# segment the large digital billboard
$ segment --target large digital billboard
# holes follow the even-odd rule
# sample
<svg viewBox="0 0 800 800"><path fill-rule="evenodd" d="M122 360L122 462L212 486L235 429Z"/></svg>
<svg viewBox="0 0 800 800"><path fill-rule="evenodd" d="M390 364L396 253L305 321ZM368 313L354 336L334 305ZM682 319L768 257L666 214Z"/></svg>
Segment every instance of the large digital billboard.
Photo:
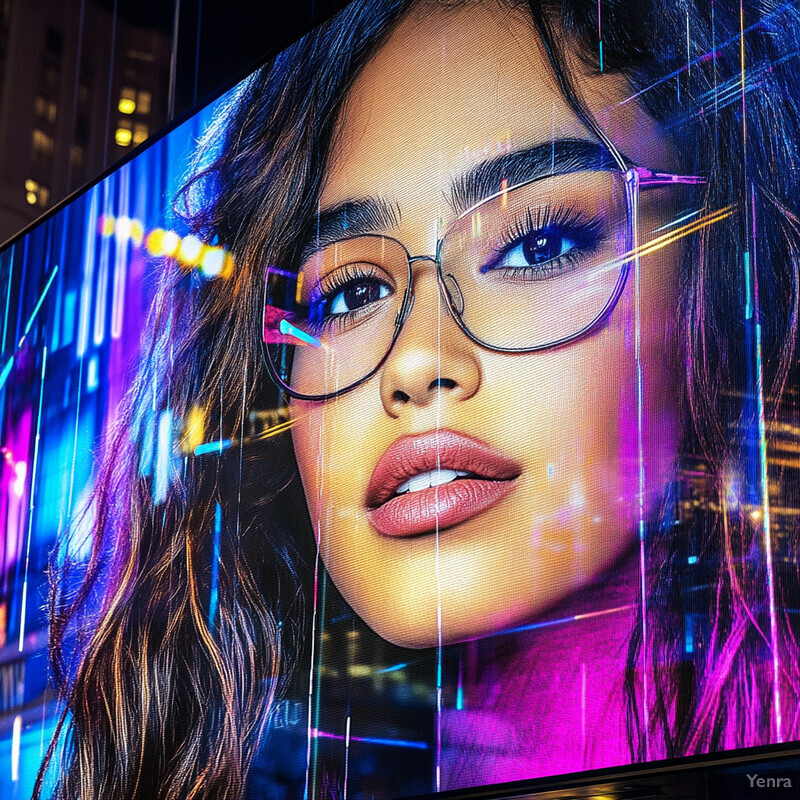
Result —
<svg viewBox="0 0 800 800"><path fill-rule="evenodd" d="M20 787L20 742L29 741L41 796L152 798L390 798L795 741L799 732L800 413L797 364L800 245L798 146L800 5L771 3L564 0L560 3L357 0L0 252L3 319L0 383L1 628L6 647L32 653L49 635L56 700L38 684L19 697L10 740L11 785Z"/></svg>

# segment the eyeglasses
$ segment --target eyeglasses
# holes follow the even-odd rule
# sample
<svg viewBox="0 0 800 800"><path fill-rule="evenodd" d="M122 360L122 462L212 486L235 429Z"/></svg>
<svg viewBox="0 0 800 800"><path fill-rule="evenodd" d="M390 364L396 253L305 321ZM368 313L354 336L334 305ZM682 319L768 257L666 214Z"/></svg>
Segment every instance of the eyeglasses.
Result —
<svg viewBox="0 0 800 800"><path fill-rule="evenodd" d="M570 172L551 175L502 190L465 211L448 226L438 242L435 255L412 256L401 242L384 235L363 235L337 241L309 255L297 270L267 268L263 336L269 370L279 386L295 399L327 400L355 388L376 373L389 355L414 304L413 269L421 260L435 263L440 293L448 310L463 332L480 347L504 353L528 353L560 346L590 334L611 314L624 288L631 263L638 260L637 224L639 191L652 187L705 183L704 178L660 173L637 167L624 171L617 169Z"/></svg>

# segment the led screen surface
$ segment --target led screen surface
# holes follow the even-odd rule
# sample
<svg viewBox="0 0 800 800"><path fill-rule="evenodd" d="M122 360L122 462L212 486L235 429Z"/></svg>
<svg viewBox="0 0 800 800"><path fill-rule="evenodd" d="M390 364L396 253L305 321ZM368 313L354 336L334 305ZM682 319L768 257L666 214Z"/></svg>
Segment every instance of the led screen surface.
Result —
<svg viewBox="0 0 800 800"><path fill-rule="evenodd" d="M4 313L0 366L3 653L27 657L20 693L8 705L8 786L28 791L59 719L42 791L73 798L90 785L99 796L398 797L797 740L797 584L800 426L797 389L798 236L796 152L797 6L581 4L561 8L497 3L355 2L1 252ZM49 633L61 699L46 691L43 647Z"/></svg>

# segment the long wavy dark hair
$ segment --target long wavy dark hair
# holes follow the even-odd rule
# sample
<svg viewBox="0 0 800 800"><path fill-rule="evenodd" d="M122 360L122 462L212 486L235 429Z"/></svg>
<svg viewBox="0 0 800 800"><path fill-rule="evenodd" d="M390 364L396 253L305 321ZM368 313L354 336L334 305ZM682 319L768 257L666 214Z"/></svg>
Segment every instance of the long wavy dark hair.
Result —
<svg viewBox="0 0 800 800"><path fill-rule="evenodd" d="M207 409L204 425L209 438L245 439L249 410L273 392L262 363L260 318L266 264L290 262L317 207L336 121L352 81L413 0L357 0L264 66L242 86L219 119L180 203L193 233L230 250L237 268L231 279L198 285L177 269L163 280L149 318L141 370L122 406L93 499L93 552L86 572L77 582L68 562L52 573L51 636L53 668L66 708L37 783L37 796L54 753L61 752L56 798L239 798L270 713L293 671L304 637L304 545L284 532L308 517L302 507L287 508L292 463L275 440L232 449L218 459L190 458L161 503L153 502L152 479L139 470L140 445L148 436L144 406L187 419L193 407ZM777 412L795 380L800 252L798 118L800 14L793 3L727 0L603 0L603 72L625 74L642 105L680 145L685 173L707 175L704 210L731 208L734 213L686 241L678 331L686 357L684 448L708 464L714 511L693 522L692 532L676 531L665 502L663 522L647 532L646 619L639 619L630 639L627 717L632 759L681 755L800 737L797 628L788 612L798 583L797 564L769 565L764 524L726 502L731 474L753 462L749 432L761 425L770 451ZM596 0L533 0L527 5L565 96L585 116L564 62L564 47L576 49L589 69L600 71ZM688 535L695 537L700 573L711 591L695 593L692 609L705 620L707 634L687 661L683 637L687 591L698 582L685 568ZM217 612L211 616L212 530L221 517ZM770 473L789 505L800 505L797 487ZM773 701L778 695L784 705L780 732Z"/></svg>

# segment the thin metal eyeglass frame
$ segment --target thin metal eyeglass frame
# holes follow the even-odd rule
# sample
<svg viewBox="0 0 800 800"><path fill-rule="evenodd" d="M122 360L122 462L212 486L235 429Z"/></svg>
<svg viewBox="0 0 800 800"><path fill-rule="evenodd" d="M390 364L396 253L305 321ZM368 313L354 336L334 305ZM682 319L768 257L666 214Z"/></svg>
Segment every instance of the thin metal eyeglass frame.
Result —
<svg viewBox="0 0 800 800"><path fill-rule="evenodd" d="M653 171L642 167L630 167L624 171L611 169L603 172L623 173L626 201L626 249L615 288L603 308L590 323L569 336L531 347L509 348L495 346L483 341L472 333L455 307L445 277L455 279L455 275L443 275L441 258L442 244L454 225L485 204L503 195L534 183L569 173L557 173L543 176L502 190L476 203L453 220L438 239L435 255L411 255L403 243L392 237L379 234L368 234L339 240L331 245L355 239L378 238L394 242L406 253L407 267L407 283L402 302L396 316L394 333L385 353L376 366L355 382L333 392L317 395L304 394L293 389L283 380L264 341L261 346L266 350L266 363L271 376L278 386L292 398L315 402L333 399L358 387L375 375L387 360L413 307L413 264L423 261L429 261L435 264L440 295L450 315L465 335L478 346L491 351L511 354L530 353L561 347L587 336L598 327L613 313L626 284L632 261L638 270L639 260L638 221L638 205L640 192L649 188L682 185L701 185L706 183L706 178ZM266 316L268 269L265 279L264 312Z"/></svg>

